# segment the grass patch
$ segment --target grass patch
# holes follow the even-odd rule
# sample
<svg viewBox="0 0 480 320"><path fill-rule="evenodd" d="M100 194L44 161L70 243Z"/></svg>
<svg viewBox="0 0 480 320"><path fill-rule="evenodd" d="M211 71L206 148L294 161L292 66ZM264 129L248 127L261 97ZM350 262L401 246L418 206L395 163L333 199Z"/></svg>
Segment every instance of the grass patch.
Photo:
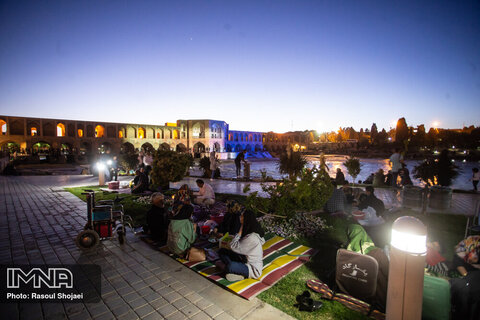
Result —
<svg viewBox="0 0 480 320"><path fill-rule="evenodd" d="M347 244L348 239L346 233L347 227L353 220L335 217L325 216L328 225L333 226L310 239L295 240L320 251L310 261L297 270L289 274L270 289L260 294L258 298L272 305L298 319L368 319L364 315L353 311L336 302L323 300L324 306L318 311L311 313L298 311L294 306L296 296L307 290L306 281L310 279L320 279L334 289L334 272L337 249ZM410 215L419 218L427 227L428 236L433 240L440 240L443 249L442 253L447 260L452 260L454 253L454 247L463 239L465 226L467 218L463 216L448 214L440 214L425 216L410 210L402 210L397 213L388 216L384 225L373 228L365 228L376 244L382 248L389 242L390 232L392 223L400 216ZM310 290L314 299L320 300L320 295Z"/></svg>
<svg viewBox="0 0 480 320"><path fill-rule="evenodd" d="M117 196L125 199L121 202L124 207L124 213L131 216L134 222L134 226L140 226L146 223L145 218L146 213L150 207L150 204L139 203L134 200L139 199L139 195L123 194L107 192L100 190L101 186L88 186L82 187L66 188L64 189L70 192L84 201L86 201L86 196L81 194L86 189L90 189L96 191L95 198L96 201L103 200L108 200L115 199ZM173 194L173 190L170 194L165 194L170 196Z"/></svg>
<svg viewBox="0 0 480 320"><path fill-rule="evenodd" d="M318 232L314 237L294 241L316 249L320 251L310 261L281 280L271 288L261 293L258 298L298 319L369 319L365 316L345 307L338 302L323 300L323 307L315 312L301 312L295 307L296 301L296 296L307 290L306 281L310 279L320 279L333 288L336 253L339 248L347 244L348 240L346 232L348 226L354 220L324 215L325 219L330 228L322 232ZM454 247L463 239L467 217L463 216L447 214L433 214L425 216L409 209L404 209L386 217L386 223L382 226L366 229L378 247L383 248L389 241L391 225L399 216L410 215L419 218L427 227L429 237L433 240L439 240L443 248L443 254L447 260L452 260L454 253ZM89 187L65 188L70 192L85 201L85 196L81 194L85 188L99 191L96 195L96 200L113 199L118 195L126 198L123 202L125 209L125 213L131 215L136 225L142 225L145 221L145 214L151 205L138 203L134 201L138 196L109 193L103 193L98 186ZM216 201L236 200L241 203L245 203L246 197L241 195L222 194L216 193ZM311 291L313 299L320 300L320 295ZM170 197L177 190L169 190L165 194Z"/></svg>
<svg viewBox="0 0 480 320"><path fill-rule="evenodd" d="M96 191L95 198L96 201L103 200L109 200L114 199L118 196L125 199L121 203L123 204L125 213L126 214L131 216L134 222L134 226L140 226L146 223L145 219L146 213L150 209L150 204L139 203L133 200L140 198L138 195L114 193L110 192L105 192L99 189L106 186L84 186L82 187L64 188L68 191L84 201L86 201L86 196L81 194L86 189L90 189ZM216 193L216 197L217 201L225 202L228 200L236 200L240 203L244 203L246 198L245 196L240 195L236 195ZM163 194L168 197L171 197L177 191L174 189L170 189Z"/></svg>

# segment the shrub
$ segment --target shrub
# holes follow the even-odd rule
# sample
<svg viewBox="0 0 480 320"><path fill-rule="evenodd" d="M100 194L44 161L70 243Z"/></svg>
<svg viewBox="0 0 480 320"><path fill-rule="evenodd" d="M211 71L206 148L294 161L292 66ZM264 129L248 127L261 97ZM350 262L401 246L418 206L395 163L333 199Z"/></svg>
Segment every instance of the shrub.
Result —
<svg viewBox="0 0 480 320"><path fill-rule="evenodd" d="M290 149L289 151L281 154L279 158L278 168L280 173L288 174L290 179L292 179L300 174L305 167L307 163L306 159L301 152L294 152Z"/></svg>
<svg viewBox="0 0 480 320"><path fill-rule="evenodd" d="M276 218L271 216L263 216L258 219L266 233L273 233L282 237L295 240L301 238L310 238L315 236L319 232L323 231L328 228L326 221L320 217L309 214L302 213L298 213L289 220Z"/></svg>
<svg viewBox="0 0 480 320"><path fill-rule="evenodd" d="M168 150L157 150L154 155L152 170L150 174L153 184L160 187L164 190L168 189L169 186L169 182L173 182L180 181L184 177L189 166L190 162L188 155Z"/></svg>
<svg viewBox="0 0 480 320"><path fill-rule="evenodd" d="M459 174L458 167L453 164L448 157L448 154L445 149L441 154L440 158L438 162L431 158L427 159L423 162L415 167L413 171L414 177L421 180L428 186L436 185L449 186L451 185L453 179Z"/></svg>
<svg viewBox="0 0 480 320"><path fill-rule="evenodd" d="M120 167L122 167L127 173L131 170L135 170L138 164L138 154L134 153L123 153L125 154L120 154L118 161Z"/></svg>
<svg viewBox="0 0 480 320"><path fill-rule="evenodd" d="M353 177L354 183L355 183L357 177L361 170L361 165L359 159L354 157L355 156L351 156L343 163L347 170L348 174Z"/></svg>
<svg viewBox="0 0 480 320"><path fill-rule="evenodd" d="M268 197L259 197L258 192L254 192L249 195L246 200L246 206L257 213L271 213L290 218L294 216L296 212L309 211L321 209L331 195L333 189L331 183L329 175L325 170L321 170L314 167L313 169L300 172L300 175L285 179L281 182L271 185L262 183L262 190Z"/></svg>

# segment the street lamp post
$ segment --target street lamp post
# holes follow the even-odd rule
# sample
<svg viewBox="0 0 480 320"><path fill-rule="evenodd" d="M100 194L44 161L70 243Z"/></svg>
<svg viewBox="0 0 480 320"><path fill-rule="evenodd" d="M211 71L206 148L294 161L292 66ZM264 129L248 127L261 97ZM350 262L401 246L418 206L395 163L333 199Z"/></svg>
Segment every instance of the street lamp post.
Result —
<svg viewBox="0 0 480 320"><path fill-rule="evenodd" d="M393 224L392 231L388 285L386 315L387 320L400 320L421 319L422 313L423 291L424 268L426 249L426 228L421 221L416 218L409 216L399 217Z"/></svg>
<svg viewBox="0 0 480 320"><path fill-rule="evenodd" d="M99 186L101 186L105 185L105 171L106 167L104 163L102 162L98 162L97 165L99 181Z"/></svg>

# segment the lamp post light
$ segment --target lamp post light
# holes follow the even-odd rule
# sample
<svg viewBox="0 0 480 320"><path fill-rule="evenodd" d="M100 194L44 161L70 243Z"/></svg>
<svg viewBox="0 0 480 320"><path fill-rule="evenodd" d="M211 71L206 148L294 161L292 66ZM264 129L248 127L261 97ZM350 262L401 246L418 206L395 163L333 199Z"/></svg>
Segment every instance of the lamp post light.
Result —
<svg viewBox="0 0 480 320"><path fill-rule="evenodd" d="M104 163L102 162L97 162L96 167L97 165L99 181L99 186L101 186L105 185L105 171L106 167Z"/></svg>
<svg viewBox="0 0 480 320"><path fill-rule="evenodd" d="M422 222L418 219L410 216L404 216L395 220L392 227L390 259L387 297L386 316L387 320L408 319L421 319L422 313L423 289L424 269L426 250L426 228Z"/></svg>

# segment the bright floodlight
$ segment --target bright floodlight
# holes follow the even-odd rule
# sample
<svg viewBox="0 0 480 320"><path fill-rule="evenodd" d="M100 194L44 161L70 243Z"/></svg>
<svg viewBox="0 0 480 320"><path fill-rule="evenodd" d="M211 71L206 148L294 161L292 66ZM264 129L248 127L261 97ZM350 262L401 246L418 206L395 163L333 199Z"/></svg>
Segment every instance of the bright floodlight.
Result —
<svg viewBox="0 0 480 320"><path fill-rule="evenodd" d="M107 163L107 165L112 165L112 160L108 160Z"/></svg>
<svg viewBox="0 0 480 320"><path fill-rule="evenodd" d="M106 168L104 163L102 162L97 162L97 163L96 165L98 170L101 171L105 170L105 168Z"/></svg>
<svg viewBox="0 0 480 320"><path fill-rule="evenodd" d="M426 228L420 220L416 218L409 216L405 216L397 219L394 223L392 227L391 245L399 250L413 254L424 254L426 251Z"/></svg>

